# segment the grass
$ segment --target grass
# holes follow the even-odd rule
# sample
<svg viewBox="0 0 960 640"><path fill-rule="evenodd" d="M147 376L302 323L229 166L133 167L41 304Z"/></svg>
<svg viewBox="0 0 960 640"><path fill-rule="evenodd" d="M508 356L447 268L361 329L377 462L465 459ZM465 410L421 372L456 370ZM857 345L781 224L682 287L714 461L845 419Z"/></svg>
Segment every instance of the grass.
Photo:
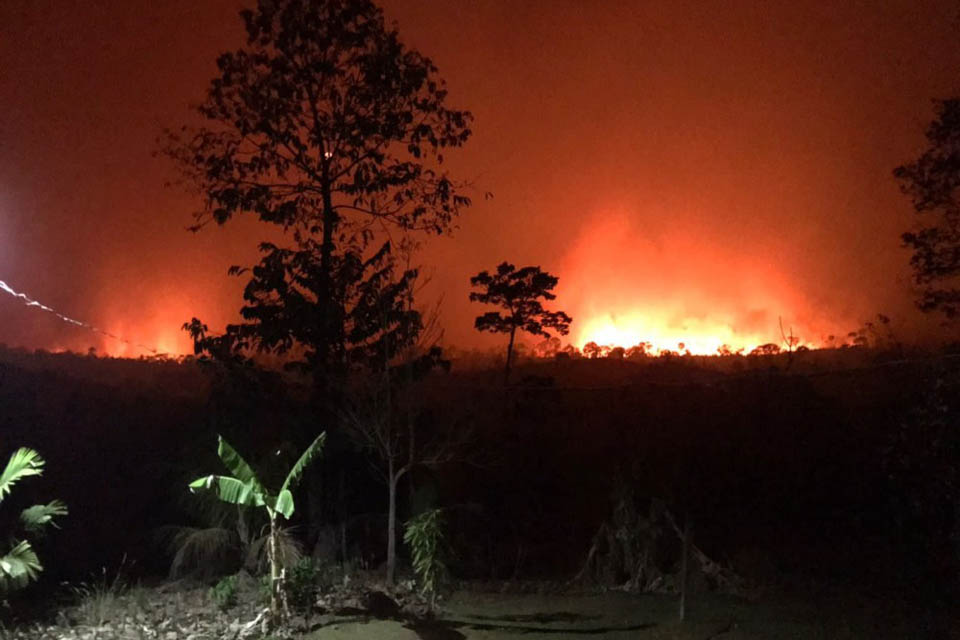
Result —
<svg viewBox="0 0 960 640"><path fill-rule="evenodd" d="M84 583L70 588L78 602L75 612L75 617L81 624L97 627L123 617L127 609L127 605L123 597L127 589L118 572L113 579L108 579L104 569L102 580L92 583Z"/></svg>

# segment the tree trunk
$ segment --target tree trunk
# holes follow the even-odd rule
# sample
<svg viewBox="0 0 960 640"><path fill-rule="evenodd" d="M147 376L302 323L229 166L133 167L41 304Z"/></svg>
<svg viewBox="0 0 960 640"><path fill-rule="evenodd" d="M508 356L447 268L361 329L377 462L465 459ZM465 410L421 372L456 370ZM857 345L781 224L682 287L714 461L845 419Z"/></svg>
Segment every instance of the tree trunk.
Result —
<svg viewBox="0 0 960 640"><path fill-rule="evenodd" d="M271 585L270 616L272 620L272 624L275 625L281 620L280 593L280 571L278 555L278 535L276 523L276 515L271 513L270 520L270 532L268 544L268 560L270 565Z"/></svg>
<svg viewBox="0 0 960 640"><path fill-rule="evenodd" d="M347 516L346 501L345 478L345 471L341 466L340 473L340 478L338 496L338 508L340 519L340 552L341 566L345 566L348 559L347 530Z"/></svg>
<svg viewBox="0 0 960 640"><path fill-rule="evenodd" d="M685 621L687 592L688 584L688 560L690 552L691 532L691 526L689 514L688 513L685 523L682 544L681 577L680 591L681 591L679 617L681 622Z"/></svg>
<svg viewBox="0 0 960 640"><path fill-rule="evenodd" d="M322 402L329 407L335 388L339 388L340 378L342 373L343 339L343 320L340 313L337 301L333 299L333 280L332 273L335 248L334 235L340 220L332 201L331 186L325 182L322 186L323 211L322 216L322 233L320 256L321 285L318 292L318 303L321 321L320 334L318 342L318 354L324 370L313 372L320 386ZM326 168L323 177L326 181Z"/></svg>
<svg viewBox="0 0 960 640"><path fill-rule="evenodd" d="M513 351L515 339L516 327L511 328L508 346L506 362L504 382L505 385L509 383L509 377L511 368Z"/></svg>
<svg viewBox="0 0 960 640"><path fill-rule="evenodd" d="M391 458L388 463L388 480L389 494L388 517L387 565L387 574L386 578L387 584L391 586L394 585L396 565L396 502L397 484L399 479L398 475L394 473L394 464Z"/></svg>

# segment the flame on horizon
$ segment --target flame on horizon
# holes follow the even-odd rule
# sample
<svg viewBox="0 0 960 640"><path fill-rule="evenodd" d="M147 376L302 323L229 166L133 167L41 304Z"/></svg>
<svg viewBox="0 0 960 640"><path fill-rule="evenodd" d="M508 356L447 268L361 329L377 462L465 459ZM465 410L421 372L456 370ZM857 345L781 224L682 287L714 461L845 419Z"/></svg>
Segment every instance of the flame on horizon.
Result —
<svg viewBox="0 0 960 640"><path fill-rule="evenodd" d="M842 318L829 318L809 300L803 291L785 275L770 249L752 246L750 254L677 230L651 238L636 227L629 212L597 216L581 235L563 262L556 306L574 317L569 342L581 349L588 343L628 348L648 342L650 352L675 351L714 356L721 347L748 352L757 346L773 343L783 348L792 336L796 345L812 346L822 344L828 335L843 335L842 327L851 324Z"/></svg>
<svg viewBox="0 0 960 640"><path fill-rule="evenodd" d="M662 234L639 228L635 212L614 209L593 217L559 265L543 265L560 276L556 299L550 307L565 311L574 318L569 342L581 350L587 343L626 348L646 343L648 352L672 351L714 356L723 346L733 352L771 343L785 347L785 337L797 338L796 345L819 346L831 335L846 335L845 327L855 326L848 318L827 316L824 305L811 301L818 294L787 276L791 265L778 263L777 249L763 246L736 247L719 238L707 238L676 228ZM100 356L135 358L157 354L176 356L192 353L192 343L180 326L192 316L202 317L213 327L230 320L203 292L166 286L148 298L146 304L136 305L126 292L129 282L100 287L96 313L77 321L0 282L5 292L21 302L59 325L50 331L59 347L84 353L92 346Z"/></svg>
<svg viewBox="0 0 960 640"><path fill-rule="evenodd" d="M586 321L579 335L579 340L575 345L582 349L590 341L602 346L619 346L626 349L646 342L646 351L654 354L665 351L686 352L696 355L715 355L725 348L733 352L740 350L747 352L762 344L775 343L782 347L790 337L789 329L785 329L786 336L738 333L730 324L712 323L693 318L677 326L671 326L670 322L637 312L620 316L595 316ZM811 345L807 342L797 342L792 346Z"/></svg>

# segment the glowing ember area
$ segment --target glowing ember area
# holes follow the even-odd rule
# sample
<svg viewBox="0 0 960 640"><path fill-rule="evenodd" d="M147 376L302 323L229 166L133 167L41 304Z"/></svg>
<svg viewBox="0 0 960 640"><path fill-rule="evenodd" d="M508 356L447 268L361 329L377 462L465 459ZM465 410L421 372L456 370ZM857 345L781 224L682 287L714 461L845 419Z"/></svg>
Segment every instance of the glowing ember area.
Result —
<svg viewBox="0 0 960 640"><path fill-rule="evenodd" d="M168 327L159 326L151 331L145 331L143 342L133 343L106 340L103 343L101 352L112 357L135 357L157 355L177 356L192 352L192 347L187 336L172 326ZM126 327L117 327L116 331L120 331Z"/></svg>
<svg viewBox="0 0 960 640"><path fill-rule="evenodd" d="M781 343L781 337L740 334L730 325L714 324L695 318L681 320L678 326L672 326L669 319L643 315L639 313L632 313L619 316L593 317L586 321L577 344L581 348L590 341L600 345L622 346L626 348L643 344L646 352L655 354L665 351L687 352L706 355L716 354L724 347L733 352L742 349L747 352L762 344L772 342Z"/></svg>
<svg viewBox="0 0 960 640"><path fill-rule="evenodd" d="M192 343L186 332L182 331L181 326L194 315L202 314L206 309L201 308L200 298L191 299L189 295L168 291L154 293L143 306L127 307L113 300L104 299L100 311L109 321L105 327L111 334L124 337L127 341L103 339L96 348L99 354L115 357L136 357L158 355L176 356L193 353ZM207 317L212 317L214 321L219 321L221 316L208 311Z"/></svg>
<svg viewBox="0 0 960 640"><path fill-rule="evenodd" d="M570 342L581 349L590 342L603 346L643 346L652 354L667 350L715 356L721 348L749 351L764 344L786 345L780 329L781 318L787 339L793 334L795 345L819 346L831 335L845 335L843 328L854 324L846 319L825 317L810 303L804 292L793 289L780 269L788 267L771 260L768 248L754 247L749 255L699 240L695 235L673 232L653 239L645 237L631 221L637 217L624 214L598 216L569 253L563 269L557 305L575 317Z"/></svg>

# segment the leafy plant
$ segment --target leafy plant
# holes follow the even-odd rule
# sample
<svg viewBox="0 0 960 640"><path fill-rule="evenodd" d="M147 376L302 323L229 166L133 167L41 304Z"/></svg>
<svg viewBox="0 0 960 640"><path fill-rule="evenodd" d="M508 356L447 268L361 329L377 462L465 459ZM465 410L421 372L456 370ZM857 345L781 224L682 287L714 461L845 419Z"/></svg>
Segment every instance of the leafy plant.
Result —
<svg viewBox="0 0 960 640"><path fill-rule="evenodd" d="M303 612L309 611L313 604L320 576L320 572L310 557L303 557L290 571L286 584L288 601L295 610Z"/></svg>
<svg viewBox="0 0 960 640"><path fill-rule="evenodd" d="M30 542L25 540L15 540L6 555L0 556L0 592L9 592L23 587L38 577L43 568ZM42 475L45 461L36 451L26 448L21 448L12 455L0 477L0 502L11 493L13 485L27 477ZM25 531L33 535L41 534L48 525L55 526L54 518L67 515L68 511L64 503L58 500L54 500L47 504L34 505L23 510L20 515L20 521Z"/></svg>
<svg viewBox="0 0 960 640"><path fill-rule="evenodd" d="M302 477L304 470L320 452L325 441L325 433L321 433L305 451L290 470L278 492L269 490L259 478L252 468L229 443L219 436L218 454L224 464L234 476L210 475L197 479L189 485L191 491L213 491L220 500L231 504L264 509L270 522L267 543L271 590L270 605L270 618L275 625L288 613L283 603L285 575L282 570L280 518L289 519L294 512L295 506L292 492Z"/></svg>
<svg viewBox="0 0 960 640"><path fill-rule="evenodd" d="M447 570L444 560L444 530L445 526L442 509L431 509L420 513L405 524L404 541L411 550L413 568L420 582L422 594L429 597L431 608L435 605L436 597Z"/></svg>
<svg viewBox="0 0 960 640"><path fill-rule="evenodd" d="M222 611L226 611L237 604L237 575L231 575L223 578L216 583L210 590L210 598Z"/></svg>
<svg viewBox="0 0 960 640"><path fill-rule="evenodd" d="M268 550L269 534L265 513L220 501L214 494L207 494L208 499L202 493L189 508L200 526L164 526L158 532L158 540L171 556L170 576L174 578L185 575L190 575L207 582L232 573L241 567L252 573L269 570ZM279 531L279 559L282 568L292 568L304 555L299 541L291 534L292 529L281 527Z"/></svg>

